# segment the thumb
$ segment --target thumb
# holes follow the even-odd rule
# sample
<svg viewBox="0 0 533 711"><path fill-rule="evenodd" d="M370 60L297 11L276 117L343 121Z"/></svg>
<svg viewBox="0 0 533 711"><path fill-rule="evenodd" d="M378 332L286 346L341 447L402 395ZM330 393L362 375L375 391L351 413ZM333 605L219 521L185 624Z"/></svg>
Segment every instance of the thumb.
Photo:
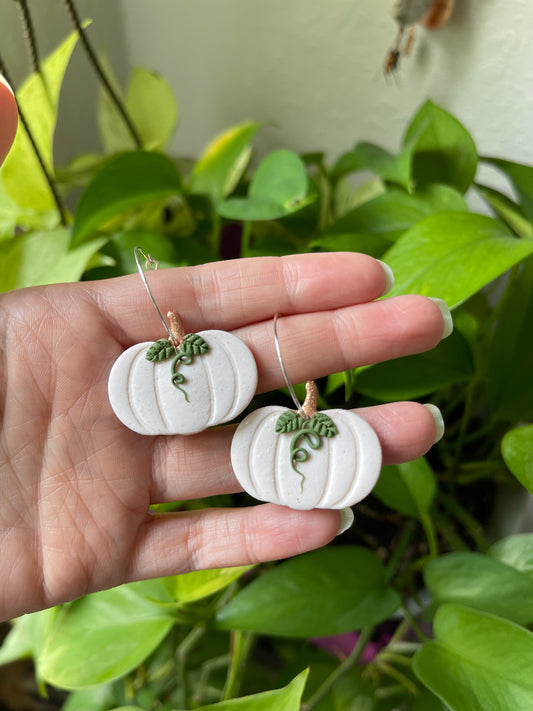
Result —
<svg viewBox="0 0 533 711"><path fill-rule="evenodd" d="M3 162L14 140L17 128L18 118L17 106L12 89L0 73L0 164Z"/></svg>

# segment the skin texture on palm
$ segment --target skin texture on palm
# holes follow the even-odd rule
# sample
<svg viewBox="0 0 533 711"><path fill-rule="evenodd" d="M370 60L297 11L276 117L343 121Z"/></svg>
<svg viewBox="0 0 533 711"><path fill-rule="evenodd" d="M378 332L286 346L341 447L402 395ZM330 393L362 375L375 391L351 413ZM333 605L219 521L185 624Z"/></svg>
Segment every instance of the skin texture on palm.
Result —
<svg viewBox="0 0 533 711"><path fill-rule="evenodd" d="M0 546L3 574L0 578L0 617L8 618L129 581L207 568L237 565L291 556L327 544L339 529L339 512L326 510L298 511L269 504L237 509L217 509L168 514L151 514L149 505L240 491L230 465L231 426L191 436L143 437L125 428L113 414L107 398L107 379L115 358L132 344L165 336L138 275L103 281L30 288L0 295L0 413L3 421L0 439ZM162 270L151 275L151 287L162 311L179 310L188 331L218 328L234 332L250 347L258 365L260 393L283 385L272 332L272 316L283 313L278 326L287 370L295 383L341 370L429 349L439 343L444 326L440 309L425 297L405 296L375 302L385 289L385 273L372 257L348 253L240 260L189 268ZM386 464L421 457L435 439L435 423L429 410L416 403L398 403L357 411L377 430ZM0 85L0 102L7 100Z"/></svg>

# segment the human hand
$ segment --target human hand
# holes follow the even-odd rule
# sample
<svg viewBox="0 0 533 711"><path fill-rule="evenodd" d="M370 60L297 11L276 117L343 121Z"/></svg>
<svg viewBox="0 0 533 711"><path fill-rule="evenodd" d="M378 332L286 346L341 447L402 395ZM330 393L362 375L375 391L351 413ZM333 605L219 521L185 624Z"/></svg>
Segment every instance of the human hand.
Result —
<svg viewBox="0 0 533 711"><path fill-rule="evenodd" d="M107 395L107 379L114 360L131 344L162 337L161 325L138 275L103 281L30 288L0 295L0 404L2 408L0 526L3 575L0 581L0 617L7 618L130 581L185 572L196 569L239 565L291 556L327 544L339 530L339 512L327 510L298 511L270 504L238 509L216 509L163 514L149 513L150 504L212 496L240 490L230 465L231 425L192 436L142 437L124 427L111 410ZM233 331L248 344L258 364L260 393L284 385L275 350L271 319L276 312L284 314L279 325L286 367L294 383L339 371L433 348L443 336L444 324L438 305L423 297L410 295L374 302L386 289L386 276L380 264L371 257L350 253L239 260L188 268L163 270L151 274L151 288L162 310L178 309L189 331L216 328ZM377 430L386 464L420 457L435 440L436 426L431 411L416 403L396 403L357 411ZM317 343L328 343L328 349L317 348Z"/></svg>

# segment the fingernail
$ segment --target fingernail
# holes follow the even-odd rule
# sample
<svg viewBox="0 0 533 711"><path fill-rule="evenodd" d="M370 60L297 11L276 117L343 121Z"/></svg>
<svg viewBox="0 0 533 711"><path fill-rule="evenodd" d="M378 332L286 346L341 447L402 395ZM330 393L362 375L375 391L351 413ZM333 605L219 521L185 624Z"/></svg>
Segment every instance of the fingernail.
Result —
<svg viewBox="0 0 533 711"><path fill-rule="evenodd" d="M2 84L6 86L14 96L14 92L13 90L7 81L0 72L0 84Z"/></svg>
<svg viewBox="0 0 533 711"><path fill-rule="evenodd" d="M354 521L354 514L352 509L350 507L339 510L340 518L340 526L338 531L336 535L339 536L351 527Z"/></svg>
<svg viewBox="0 0 533 711"><path fill-rule="evenodd" d="M441 338L443 339L449 336L453 331L453 321L451 313L446 303L443 299L432 297L427 297L437 305L441 312L444 322L444 329L443 334Z"/></svg>
<svg viewBox="0 0 533 711"><path fill-rule="evenodd" d="M429 410L432 415L435 422L435 426L436 430L435 437L433 443L434 444L440 440L443 437L445 429L445 425L440 409L436 406L432 404L423 404Z"/></svg>
<svg viewBox="0 0 533 711"><path fill-rule="evenodd" d="M394 275L392 270L386 263L381 260L377 259L376 261L381 265L385 274L386 280L386 287L382 294L383 295L387 294L394 286Z"/></svg>

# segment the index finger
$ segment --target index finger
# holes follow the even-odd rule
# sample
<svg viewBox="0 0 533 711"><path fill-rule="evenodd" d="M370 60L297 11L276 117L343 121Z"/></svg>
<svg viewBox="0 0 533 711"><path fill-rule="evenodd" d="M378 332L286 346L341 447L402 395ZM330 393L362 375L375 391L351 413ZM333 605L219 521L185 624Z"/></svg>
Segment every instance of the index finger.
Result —
<svg viewBox="0 0 533 711"><path fill-rule="evenodd" d="M278 312L286 315L327 310L375 300L386 292L391 285L381 262L367 255L355 253L316 253L281 257L264 257L243 259L151 272L148 277L150 287L163 314L170 310L179 312L187 331L195 331L208 328L231 330L269 319ZM161 332L161 323L138 274L104 281L85 284L112 325L120 341L125 345L157 337Z"/></svg>
<svg viewBox="0 0 533 711"><path fill-rule="evenodd" d="M3 162L14 140L17 128L18 118L18 113L13 91L0 73L0 164Z"/></svg>

